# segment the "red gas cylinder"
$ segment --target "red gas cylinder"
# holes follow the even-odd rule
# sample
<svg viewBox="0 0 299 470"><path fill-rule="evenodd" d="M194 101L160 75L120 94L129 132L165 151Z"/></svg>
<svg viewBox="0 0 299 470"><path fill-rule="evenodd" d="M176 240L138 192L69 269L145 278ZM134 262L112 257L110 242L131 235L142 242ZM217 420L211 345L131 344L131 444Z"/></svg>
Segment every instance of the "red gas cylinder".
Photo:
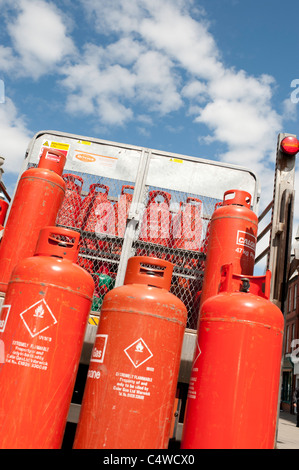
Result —
<svg viewBox="0 0 299 470"><path fill-rule="evenodd" d="M223 281L218 295L208 298L201 307L197 344L195 350L189 387L187 405L181 447L185 449L274 449L284 325L284 319L281 311L269 300L270 290L270 270L262 277L233 275L233 264L223 267Z"/></svg>
<svg viewBox="0 0 299 470"><path fill-rule="evenodd" d="M119 237L124 237L124 234L126 226L127 218L133 196L134 186L128 185L122 185L121 195L119 197L118 202L114 204L115 218L115 225L116 229L114 234Z"/></svg>
<svg viewBox="0 0 299 470"><path fill-rule="evenodd" d="M97 183L90 186L88 195L85 198L82 203L81 210L81 214L78 222L83 231L95 233L94 237L90 238L88 237L84 240L84 244L87 248L95 250L97 249L104 250L109 250L109 243L100 239L101 235L109 234L115 230L114 213L112 204L108 199L109 187L103 184L99 184Z"/></svg>
<svg viewBox="0 0 299 470"><path fill-rule="evenodd" d="M202 222L201 215L202 201L197 198L187 196L186 203L180 202L180 208L178 214L173 217L172 224L172 244L173 248L198 251L200 249L202 241L201 239L202 235Z"/></svg>
<svg viewBox="0 0 299 470"><path fill-rule="evenodd" d="M4 224L7 212L9 205L10 204L6 201L4 199L0 198L0 226L4 227Z"/></svg>
<svg viewBox="0 0 299 470"><path fill-rule="evenodd" d="M170 235L171 227L171 214L169 209L170 205L171 196L169 193L159 190L154 190L149 192L149 197L146 209L143 217L139 239L144 242L162 245L165 247L171 247L171 239ZM141 249L139 254L147 254L150 256L154 256L154 249L152 252L146 247ZM165 254L161 254L161 258L165 258L168 256ZM162 202L158 201L160 195L163 199Z"/></svg>
<svg viewBox="0 0 299 470"><path fill-rule="evenodd" d="M232 263L236 274L252 275L254 271L256 241L258 225L258 217L251 209L251 195L247 192L239 190L229 190L224 193L224 197L222 205L215 210L211 219L210 232L206 257L204 277L201 298L201 304L209 297L218 294L221 266Z"/></svg>
<svg viewBox="0 0 299 470"><path fill-rule="evenodd" d="M129 211L133 196L134 186L130 185L123 185L121 190L121 194L118 198L118 201L114 204L115 222L115 236L123 238L124 237L127 221ZM112 249L114 254L120 255L122 248L122 241L117 241L113 243L113 247Z"/></svg>
<svg viewBox="0 0 299 470"><path fill-rule="evenodd" d="M21 260L14 269L1 311L0 322L1 328L0 339L4 342L5 352L5 362L0 365L0 448L18 448L33 449L60 448L62 441L84 338L85 330L93 296L94 284L90 275L76 264L79 234L75 231L57 227L46 227L41 231L34 256Z"/></svg>
<svg viewBox="0 0 299 470"><path fill-rule="evenodd" d="M33 255L39 235L40 231L44 226L51 225L55 225L56 218L64 197L65 191L65 183L60 175L54 171L45 167L48 163L46 159L41 159L37 168L31 168L25 171L20 178L5 226L3 237L0 246L0 292L6 292L11 273L14 267L21 259ZM63 157L65 163L65 156L56 150L51 150L51 154ZM57 171L61 171L61 159L57 165ZM49 159L50 165L53 169L53 162Z"/></svg>
<svg viewBox="0 0 299 470"><path fill-rule="evenodd" d="M63 225L69 227L79 228L78 220L80 215L82 199L81 198L81 193L84 182L82 178L76 175L70 174L63 174L62 177L66 184L65 196L63 200L62 206L58 214L56 222L59 225Z"/></svg>
<svg viewBox="0 0 299 470"><path fill-rule="evenodd" d="M201 246L200 251L206 255L208 247L208 245L210 234L211 222L211 218L208 222L205 235ZM219 202L215 204L214 210L215 212L217 208L222 206L222 202Z"/></svg>
<svg viewBox="0 0 299 470"><path fill-rule="evenodd" d="M187 314L185 306L179 299L169 292L171 282L173 265L167 261L146 257L133 257L128 260L127 270L123 286L115 288L106 294L103 303L95 342L91 357L78 426L74 443L74 448L139 449L167 448L176 391L182 345Z"/></svg>

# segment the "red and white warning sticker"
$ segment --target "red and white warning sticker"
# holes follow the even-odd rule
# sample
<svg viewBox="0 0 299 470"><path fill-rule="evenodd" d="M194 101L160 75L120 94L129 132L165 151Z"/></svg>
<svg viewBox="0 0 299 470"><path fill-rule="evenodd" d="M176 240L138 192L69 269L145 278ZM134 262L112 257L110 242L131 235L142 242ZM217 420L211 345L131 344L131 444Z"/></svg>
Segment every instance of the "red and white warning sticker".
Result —
<svg viewBox="0 0 299 470"><path fill-rule="evenodd" d="M56 319L50 308L44 299L42 299L23 311L20 316L24 323L28 331L33 338L38 335L57 323Z"/></svg>
<svg viewBox="0 0 299 470"><path fill-rule="evenodd" d="M149 348L145 342L141 337L127 347L124 351L127 356L136 369L150 359L153 355Z"/></svg>
<svg viewBox="0 0 299 470"><path fill-rule="evenodd" d="M94 362L103 363L107 344L108 336L107 334L97 334L95 344L93 348L91 357L90 362Z"/></svg>
<svg viewBox="0 0 299 470"><path fill-rule="evenodd" d="M7 321L11 307L11 305L3 305L1 310L0 317L0 332L4 332Z"/></svg>

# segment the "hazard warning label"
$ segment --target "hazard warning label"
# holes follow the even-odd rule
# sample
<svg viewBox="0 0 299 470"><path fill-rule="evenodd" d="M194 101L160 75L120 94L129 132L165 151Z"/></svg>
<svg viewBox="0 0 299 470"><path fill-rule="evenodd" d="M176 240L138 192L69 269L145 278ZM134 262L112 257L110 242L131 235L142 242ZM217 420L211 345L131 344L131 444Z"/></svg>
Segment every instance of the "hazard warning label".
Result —
<svg viewBox="0 0 299 470"><path fill-rule="evenodd" d="M90 362L94 362L103 363L107 344L108 336L109 335L103 334L97 334L95 344L93 348L91 357Z"/></svg>
<svg viewBox="0 0 299 470"><path fill-rule="evenodd" d="M1 310L0 317L0 332L4 332L7 321L11 307L11 305L3 305Z"/></svg>
<svg viewBox="0 0 299 470"><path fill-rule="evenodd" d="M127 347L124 351L127 356L136 369L150 359L153 355L149 348L146 344L144 340L140 338L134 342Z"/></svg>
<svg viewBox="0 0 299 470"><path fill-rule="evenodd" d="M30 307L23 311L20 316L24 323L28 331L33 338L38 335L42 332L46 330L53 325L57 324L57 321L51 310L44 299L42 299L34 304Z"/></svg>

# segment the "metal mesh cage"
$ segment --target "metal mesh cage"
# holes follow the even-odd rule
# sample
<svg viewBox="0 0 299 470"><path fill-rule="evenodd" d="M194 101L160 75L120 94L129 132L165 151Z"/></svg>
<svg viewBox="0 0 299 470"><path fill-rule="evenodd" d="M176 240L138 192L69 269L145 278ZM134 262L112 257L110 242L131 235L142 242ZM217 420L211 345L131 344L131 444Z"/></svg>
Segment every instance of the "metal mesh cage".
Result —
<svg viewBox="0 0 299 470"><path fill-rule="evenodd" d="M95 286L94 300L92 306L92 312L100 313L103 298L107 291L114 287L125 233L128 203L132 197L134 185L123 181L75 172L71 174L66 172L62 176L66 183L66 191L64 200L56 221L57 225L79 230L81 235L78 259L77 263L91 274L94 280ZM80 185L75 182L80 181Z"/></svg>
<svg viewBox="0 0 299 470"><path fill-rule="evenodd" d="M234 166L217 163L197 158L171 154L95 139L82 140L80 136L47 131L36 134L29 146L24 168L37 164L45 148L60 148L67 156L63 175L66 185L65 197L56 221L57 225L77 230L81 233L78 263L92 275L95 283L95 291L91 313L100 314L103 298L107 291L123 283L128 257L136 255L145 255L166 259L174 264L171 292L183 301L188 311L187 328L196 329L200 294L203 279L210 220L216 205L221 203L225 190L243 188L252 193L255 205L257 197L256 177L248 170Z"/></svg>
<svg viewBox="0 0 299 470"><path fill-rule="evenodd" d="M134 243L134 254L157 257L172 262L174 267L170 291L184 303L188 311L187 327L196 330L200 295L203 280L208 234L208 228L210 219L217 201L211 198L201 197L197 195L177 191L165 192L163 188L149 187L144 204L144 211L138 237Z"/></svg>
<svg viewBox="0 0 299 470"><path fill-rule="evenodd" d="M141 205L143 209L142 218L132 247L134 255L143 255L166 259L174 264L171 292L183 301L188 311L187 328L196 329L200 294L203 279L209 222L217 200L177 191L166 192L163 188L147 187ZM64 173L63 177L66 183L66 194L57 218L57 225L79 230L81 237L78 264L91 274L95 283L95 295L91 311L99 313L105 293L114 287L124 239L128 213L132 202L134 184L109 178L102 178L76 173Z"/></svg>

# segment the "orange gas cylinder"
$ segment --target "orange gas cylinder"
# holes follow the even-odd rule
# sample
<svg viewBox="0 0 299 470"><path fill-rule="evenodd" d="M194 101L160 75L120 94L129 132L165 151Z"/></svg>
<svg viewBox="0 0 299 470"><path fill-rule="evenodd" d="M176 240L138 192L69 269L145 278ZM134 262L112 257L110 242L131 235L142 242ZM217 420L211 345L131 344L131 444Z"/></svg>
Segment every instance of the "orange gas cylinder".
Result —
<svg viewBox="0 0 299 470"><path fill-rule="evenodd" d="M172 224L172 244L173 248L177 248L187 250L199 251L202 241L201 242L202 232L202 222L201 215L202 201L197 198L187 196L186 203L180 202L180 208L178 214L173 217Z"/></svg>
<svg viewBox="0 0 299 470"><path fill-rule="evenodd" d="M9 205L9 203L0 197L0 226L4 227L4 224L7 212Z"/></svg>
<svg viewBox="0 0 299 470"><path fill-rule="evenodd" d="M172 247L178 250L173 258L176 265L188 269L191 274L191 270L197 267L198 261L190 255L179 251L180 250L199 251L202 243L202 221L201 214L202 202L200 199L193 197L187 197L186 202L180 202L180 207L178 213L173 216L172 221L172 228L171 233L172 243ZM184 277L177 277L177 294L182 301L187 305L191 305L192 303L194 281L192 279Z"/></svg>
<svg viewBox="0 0 299 470"><path fill-rule="evenodd" d="M181 447L185 449L274 449L284 324L282 312L269 300L270 290L270 270L263 276L245 276L233 274L233 264L223 266L221 287L218 295L208 298L201 307L197 342L195 350L188 394L188 398Z"/></svg>
<svg viewBox="0 0 299 470"><path fill-rule="evenodd" d="M53 170L46 168L48 161L44 159L41 159L37 168L31 168L27 170L21 175L5 226L3 237L0 246L0 292L6 292L9 279L14 267L21 259L33 255L39 235L40 231L44 226L51 225L55 225L56 218L64 197L65 191L65 183L60 175ZM49 160L51 167L61 171L61 160L57 162L55 167L53 162ZM51 150L51 154L61 156L59 151Z"/></svg>
<svg viewBox="0 0 299 470"><path fill-rule="evenodd" d="M87 237L84 241L85 246L90 249L97 250L95 249L105 250L105 249L109 250L108 242L103 241L100 237L111 232L111 227L115 227L114 216L114 212L112 204L108 199L109 187L103 184L98 183L90 185L89 192L82 203L81 210L81 214L78 221L81 229L87 232L91 232L96 234L91 238Z"/></svg>
<svg viewBox="0 0 299 470"><path fill-rule="evenodd" d="M124 237L124 234L126 226L127 218L133 196L133 192L127 192L130 191L134 191L134 186L128 185L123 185L122 187L121 194L118 200L114 205L115 217L115 225L116 229L114 234L119 237Z"/></svg>
<svg viewBox="0 0 299 470"><path fill-rule="evenodd" d="M254 271L256 240L258 225L258 217L251 209L251 196L248 192L239 190L230 190L225 192L222 205L215 210L211 219L210 231L207 250L203 283L201 298L201 304L209 297L218 294L221 266L225 264L233 263L235 274L252 275Z"/></svg>
<svg viewBox="0 0 299 470"><path fill-rule="evenodd" d="M69 227L79 228L78 219L80 215L82 199L81 201L81 193L84 182L82 178L76 175L70 174L63 174L62 177L66 184L66 189L64 198L62 204L62 206L58 214L56 222L59 225L63 225Z"/></svg>
<svg viewBox="0 0 299 470"><path fill-rule="evenodd" d="M121 194L118 198L118 201L114 204L115 222L115 236L123 238L124 237L127 221L129 211L133 196L134 186L128 185L123 185L121 190ZM120 255L122 248L122 241L116 241L113 245L113 253Z"/></svg>
<svg viewBox="0 0 299 470"><path fill-rule="evenodd" d="M91 357L78 425L73 448L122 449L150 449L157 448L166 449L168 445L172 414L175 399L181 352L187 314L185 306L179 299L169 292L171 282L173 265L167 261L146 257L132 257L128 261L124 285L113 289L105 295L94 346Z"/></svg>
<svg viewBox="0 0 299 470"><path fill-rule="evenodd" d="M34 256L21 260L13 271L2 308L0 319L1 330L0 337L5 349L5 362L0 365L0 448L47 449L60 448L61 446L84 338L85 330L93 296L94 284L91 276L76 264L79 234L72 230L56 227L46 227L41 231Z"/></svg>
<svg viewBox="0 0 299 470"><path fill-rule="evenodd" d="M144 242L162 245L165 247L171 247L171 239L170 235L171 227L171 214L169 209L170 205L171 196L169 193L159 190L154 190L149 192L149 198L145 212L143 217L139 239ZM154 249L152 252L146 247L140 250L140 254L146 253L150 256L154 256ZM160 258L166 258L167 254L162 254ZM160 195L163 199L162 202L158 200Z"/></svg>
<svg viewBox="0 0 299 470"><path fill-rule="evenodd" d="M205 235L201 246L200 251L206 255L207 253L208 245L210 234L211 222L211 218L208 222ZM222 202L219 202L215 204L214 210L215 212L217 208L222 206Z"/></svg>

